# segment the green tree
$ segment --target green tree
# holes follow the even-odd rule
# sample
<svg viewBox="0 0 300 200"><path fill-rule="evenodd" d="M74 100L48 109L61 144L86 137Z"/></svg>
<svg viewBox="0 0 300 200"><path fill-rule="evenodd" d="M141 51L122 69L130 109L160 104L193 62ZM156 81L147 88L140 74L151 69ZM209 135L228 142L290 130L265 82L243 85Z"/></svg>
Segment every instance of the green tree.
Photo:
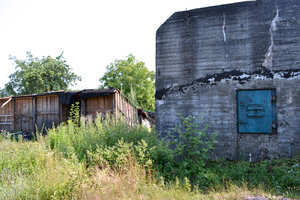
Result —
<svg viewBox="0 0 300 200"><path fill-rule="evenodd" d="M145 62L137 61L134 56L131 54L128 55L126 60L117 60L106 67L106 71L104 75L100 80L100 87L104 88L106 87L119 88L124 94L130 98L136 96L137 104L144 109L152 111L155 109L155 74L153 71L149 71L145 65Z"/></svg>
<svg viewBox="0 0 300 200"><path fill-rule="evenodd" d="M9 96L9 95L4 87L3 90L1 87L0 89L0 97L2 97Z"/></svg>
<svg viewBox="0 0 300 200"><path fill-rule="evenodd" d="M29 52L27 52L26 60L21 60L14 57L9 58L14 61L16 65L16 71L9 76L10 80L5 86L8 93L14 95L18 95L40 93L52 91L62 90L66 90L70 84L73 85L76 81L81 80L81 77L72 72L71 73L71 69L63 57L63 52L55 58L49 56L40 58L35 57Z"/></svg>

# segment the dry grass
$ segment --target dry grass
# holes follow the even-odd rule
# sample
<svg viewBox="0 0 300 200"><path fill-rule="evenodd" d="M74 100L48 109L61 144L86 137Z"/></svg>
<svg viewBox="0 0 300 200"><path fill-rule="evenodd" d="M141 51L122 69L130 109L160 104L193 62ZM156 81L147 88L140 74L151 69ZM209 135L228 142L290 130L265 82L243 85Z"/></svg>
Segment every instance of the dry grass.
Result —
<svg viewBox="0 0 300 200"><path fill-rule="evenodd" d="M227 188L216 189L212 189L206 192L202 191L190 191L190 188L180 184L166 184L163 182L158 182L149 177L144 169L137 165L134 159L130 159L120 170L113 170L108 168L102 169L95 169L91 179L84 188L82 198L88 200L120 200L118 199L127 200L170 200L191 200L195 199L200 200L240 200L252 196L268 196L264 193L262 188L258 188L250 191L245 183L241 188L232 184L228 184Z"/></svg>
<svg viewBox="0 0 300 200"><path fill-rule="evenodd" d="M206 199L225 200L238 200L245 199L251 196L266 196L266 195L262 188L259 188L251 190L248 189L247 184L244 184L244 185L240 187L232 184L227 184L229 185L225 188L224 188L217 190L210 190L208 194L202 194L202 199Z"/></svg>
<svg viewBox="0 0 300 200"><path fill-rule="evenodd" d="M141 172L135 170L137 169L133 169L128 173L116 173L109 170L105 170L99 171L95 174L94 178L95 184L92 188L83 195L85 199L90 200L94 199L99 200L105 200L109 199L114 200L122 199L131 200L138 200L136 199L145 200L162 200L160 199L169 200L191 200L195 199L212 200L241 200L251 196L269 196L259 189L249 191L246 186L240 187L232 185L230 188L218 191L213 191L213 190L206 192L193 191L193 192L186 190L183 186L170 185L166 185L152 182L145 179L140 179Z"/></svg>
<svg viewBox="0 0 300 200"><path fill-rule="evenodd" d="M113 170L107 167L103 169L96 168L93 172L89 183L84 190L85 195L85 199L94 199L98 200L105 199L145 199L141 193L141 186L147 185L147 176L143 168L137 165L135 161L132 158L121 168L117 170Z"/></svg>

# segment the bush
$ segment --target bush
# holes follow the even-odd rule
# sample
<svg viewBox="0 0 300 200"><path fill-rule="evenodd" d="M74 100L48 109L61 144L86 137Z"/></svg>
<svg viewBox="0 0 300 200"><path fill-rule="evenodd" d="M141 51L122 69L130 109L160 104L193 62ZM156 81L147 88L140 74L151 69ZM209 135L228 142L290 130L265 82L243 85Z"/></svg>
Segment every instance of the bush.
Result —
<svg viewBox="0 0 300 200"><path fill-rule="evenodd" d="M175 167L176 175L182 179L187 177L193 185L201 185L206 182L203 175L206 170L206 164L210 158L210 154L213 149L216 142L215 133L211 134L206 133L209 127L206 123L203 128L199 122L198 124L193 116L184 117L181 115L179 115L180 119L181 119L180 126L176 127L175 132L170 136L171 140L171 144L174 150L173 152L175 159ZM197 119L201 121L200 117Z"/></svg>

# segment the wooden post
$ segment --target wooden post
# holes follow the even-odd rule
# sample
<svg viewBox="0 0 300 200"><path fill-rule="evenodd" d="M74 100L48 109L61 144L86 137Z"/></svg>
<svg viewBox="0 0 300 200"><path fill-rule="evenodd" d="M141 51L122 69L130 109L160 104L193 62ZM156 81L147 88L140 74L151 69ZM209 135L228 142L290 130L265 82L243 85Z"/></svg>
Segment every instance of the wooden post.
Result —
<svg viewBox="0 0 300 200"><path fill-rule="evenodd" d="M58 103L58 110L59 120L58 125L62 123L62 102L60 100L59 95L57 95L58 101L57 99Z"/></svg>
<svg viewBox="0 0 300 200"><path fill-rule="evenodd" d="M37 127L38 129L37 124L37 98L35 97L33 97L33 102L32 100L33 104L33 123L34 123L33 127ZM39 130L34 130L37 131Z"/></svg>
<svg viewBox="0 0 300 200"><path fill-rule="evenodd" d="M12 97L13 98L12 103L12 131L16 130L15 129L15 125L16 117L15 115L16 113L15 109L16 111L15 99L16 98Z"/></svg>
<svg viewBox="0 0 300 200"><path fill-rule="evenodd" d="M112 100L113 98L112 103L112 114L115 118L116 116L115 103L115 98L116 92L114 92L112 96L113 97Z"/></svg>
<svg viewBox="0 0 300 200"><path fill-rule="evenodd" d="M116 103L115 108L116 106L116 112L117 114L116 115L118 119L120 117L119 112L119 93L117 90L116 95Z"/></svg>
<svg viewBox="0 0 300 200"><path fill-rule="evenodd" d="M82 117L86 115L86 99L81 99L81 112L80 110L81 114Z"/></svg>

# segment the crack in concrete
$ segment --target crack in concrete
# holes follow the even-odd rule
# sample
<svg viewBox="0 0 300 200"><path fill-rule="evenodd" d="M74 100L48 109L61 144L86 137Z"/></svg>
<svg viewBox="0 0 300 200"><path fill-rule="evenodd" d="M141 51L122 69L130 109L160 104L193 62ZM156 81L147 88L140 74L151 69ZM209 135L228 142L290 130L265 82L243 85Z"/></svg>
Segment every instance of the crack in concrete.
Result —
<svg viewBox="0 0 300 200"><path fill-rule="evenodd" d="M225 43L227 42L226 29L226 17L224 11L223 14L223 26L222 27L223 39Z"/></svg>
<svg viewBox="0 0 300 200"><path fill-rule="evenodd" d="M277 25L276 23L280 21L279 12L278 6L277 5L276 15L272 21L270 25L269 34L270 32L270 45L266 54L265 53L265 58L263 64L261 65L270 69L270 70L272 69L273 61L273 54L274 42L273 31L274 33L277 29Z"/></svg>
<svg viewBox="0 0 300 200"><path fill-rule="evenodd" d="M249 72L242 72L238 70L233 70L220 73L210 74L205 77L196 79L190 82L185 84L167 87L156 91L155 97L158 101L164 99L170 95L175 94L185 94L189 89L195 90L198 86L209 85L211 86L216 85L219 83L228 83L229 81L233 81L237 82L242 85L246 83L246 82L250 80L267 79L283 79L281 78L287 79L296 77L300 76L300 69L278 70L272 71L264 67L251 73Z"/></svg>

